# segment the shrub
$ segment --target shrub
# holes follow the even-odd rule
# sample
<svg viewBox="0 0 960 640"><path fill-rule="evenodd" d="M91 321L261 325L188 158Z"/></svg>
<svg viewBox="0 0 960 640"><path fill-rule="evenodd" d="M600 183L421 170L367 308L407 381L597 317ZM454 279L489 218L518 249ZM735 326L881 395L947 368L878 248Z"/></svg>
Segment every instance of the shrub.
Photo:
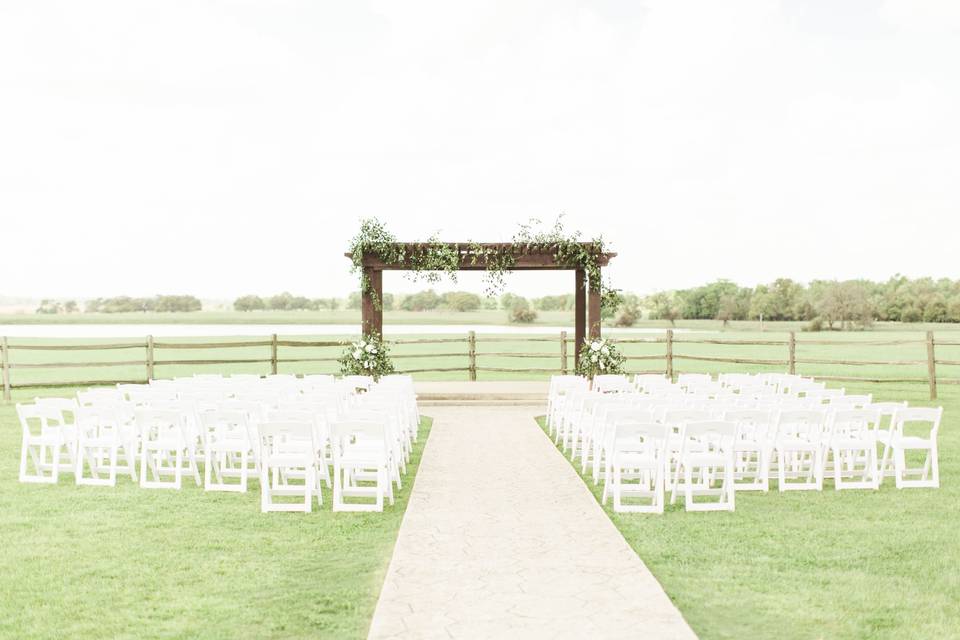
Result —
<svg viewBox="0 0 960 640"><path fill-rule="evenodd" d="M529 324L537 319L537 312L530 308L530 303L520 297L520 300L516 301L510 311L510 322L516 322L524 324Z"/></svg>

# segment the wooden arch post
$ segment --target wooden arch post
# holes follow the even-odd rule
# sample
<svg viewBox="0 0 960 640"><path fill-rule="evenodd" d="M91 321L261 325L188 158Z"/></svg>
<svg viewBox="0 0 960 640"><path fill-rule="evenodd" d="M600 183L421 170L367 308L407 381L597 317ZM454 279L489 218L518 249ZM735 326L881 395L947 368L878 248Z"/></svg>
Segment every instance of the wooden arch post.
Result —
<svg viewBox="0 0 960 640"><path fill-rule="evenodd" d="M363 267L363 273L369 285L369 290L362 292L361 316L363 333L367 335L374 334L382 338L383 320L383 270L370 267Z"/></svg>

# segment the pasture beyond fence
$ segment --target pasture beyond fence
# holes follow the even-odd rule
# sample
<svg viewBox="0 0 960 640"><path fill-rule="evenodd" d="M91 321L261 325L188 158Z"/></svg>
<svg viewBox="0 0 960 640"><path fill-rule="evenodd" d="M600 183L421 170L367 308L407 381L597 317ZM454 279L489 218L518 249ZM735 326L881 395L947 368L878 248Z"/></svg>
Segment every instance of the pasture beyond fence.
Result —
<svg viewBox="0 0 960 640"><path fill-rule="evenodd" d="M256 370L262 373L336 373L340 354L349 341L290 339L273 335L265 339L245 339L208 342L201 339L159 340L150 336L138 341L50 343L0 338L3 398L10 401L12 389L139 383L158 377L188 374L211 366L232 372ZM933 400L937 396L937 385L960 384L960 378L938 377L938 369L960 367L960 359L945 359L937 352L960 346L960 341L937 338L932 332L899 339L841 339L799 338L793 333L754 339L697 337L668 330L660 337L623 337L614 340L626 355L628 373L662 373L674 378L680 372L728 370L755 371L784 371L836 382L893 383L925 383ZM479 336L473 331L456 337L397 338L388 341L399 373L438 374L475 380L486 377L526 376L534 377L573 372L574 339L564 332L557 336ZM843 359L832 355L844 347L883 351L883 358ZM60 371L77 369L121 372L125 375L107 375L99 379L55 377ZM837 375L836 371L851 366L871 375ZM99 358L84 359L81 352L98 352ZM904 375L889 375L889 371L913 370ZM223 357L224 350L236 353L241 357ZM901 352L906 356L893 360L889 354ZM177 357L183 354L197 354L201 357ZM530 361L538 366L516 366Z"/></svg>

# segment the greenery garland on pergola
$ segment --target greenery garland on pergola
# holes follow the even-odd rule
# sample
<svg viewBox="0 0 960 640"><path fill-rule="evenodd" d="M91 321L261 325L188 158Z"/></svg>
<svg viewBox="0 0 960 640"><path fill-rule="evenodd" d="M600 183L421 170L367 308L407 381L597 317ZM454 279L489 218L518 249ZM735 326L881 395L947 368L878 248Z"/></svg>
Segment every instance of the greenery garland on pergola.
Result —
<svg viewBox="0 0 960 640"><path fill-rule="evenodd" d="M486 295L495 295L503 290L506 275L513 271L552 270L574 270L576 358L587 337L599 339L601 331L601 307L614 306L619 302L619 292L603 282L601 270L617 254L606 250L602 237L583 242L579 233L565 234L560 218L549 231L543 232L534 231L535 221L522 226L511 242L488 243L472 242L445 242L433 237L421 242L400 242L377 219L364 219L346 254L352 261L352 271L360 274L361 284L363 335L382 336L382 275L384 270L401 270L409 272L412 278L436 282L444 275L456 281L458 271L485 271Z"/></svg>

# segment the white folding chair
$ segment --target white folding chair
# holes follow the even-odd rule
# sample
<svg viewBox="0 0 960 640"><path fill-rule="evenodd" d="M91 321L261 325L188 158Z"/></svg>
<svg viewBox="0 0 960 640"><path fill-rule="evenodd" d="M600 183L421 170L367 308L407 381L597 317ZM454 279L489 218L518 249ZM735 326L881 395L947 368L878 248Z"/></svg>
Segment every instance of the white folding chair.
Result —
<svg viewBox="0 0 960 640"><path fill-rule="evenodd" d="M667 443L670 429L664 424L649 422L627 422L617 422L615 427L611 454L613 507L615 512L634 512L663 513L665 502L665 477L667 466ZM625 498L650 499L648 504L625 503Z"/></svg>
<svg viewBox="0 0 960 640"><path fill-rule="evenodd" d="M880 478L877 451L876 431L881 419L878 411L866 409L835 410L830 419L828 449L829 457L825 457L824 464L829 466L832 461L835 489L875 489L879 487Z"/></svg>
<svg viewBox="0 0 960 640"><path fill-rule="evenodd" d="M75 474L76 484L81 485L115 486L121 450L126 461L125 470L130 476L136 482L136 442L114 405L104 404L99 406L79 408L77 416L77 452ZM106 479L100 476L103 470L107 475ZM85 472L88 468L90 472L89 477Z"/></svg>
<svg viewBox="0 0 960 640"><path fill-rule="evenodd" d="M200 420L204 435L204 489L208 491L221 491L246 492L250 471L256 472L256 465L253 456L253 446L250 440L250 427L246 412L238 410L214 410L200 412ZM229 482L227 478L237 478L237 482Z"/></svg>
<svg viewBox="0 0 960 640"><path fill-rule="evenodd" d="M934 408L914 407L905 409L897 413L890 446L895 466L895 479L897 488L939 488L938 435L943 413L942 407ZM909 467L906 456L909 451L918 451L925 452L923 467ZM914 435L916 430L922 430L920 434ZM911 480L910 476L920 476Z"/></svg>
<svg viewBox="0 0 960 640"><path fill-rule="evenodd" d="M711 511L722 510L733 511L735 507L735 444L737 437L737 424L733 422L711 420L685 423L682 430L682 443L678 458L671 499L671 504L676 501L678 490L682 487L685 497L685 509L689 511ZM694 496L717 496L717 501L695 502Z"/></svg>
<svg viewBox="0 0 960 640"><path fill-rule="evenodd" d="M351 419L335 423L331 427L334 466L333 493L333 511L383 511L384 496L389 495L392 504L392 485L388 475L388 448L385 422L378 420ZM373 498L374 502L346 502L346 497ZM373 486L368 485L372 480Z"/></svg>
<svg viewBox="0 0 960 640"><path fill-rule="evenodd" d="M138 409L136 413L136 420L141 436L140 486L144 488L181 488L183 474L188 473L193 475L197 486L202 485L195 453L185 428L183 415L180 411L157 409ZM172 476L172 480L164 480L168 476Z"/></svg>
<svg viewBox="0 0 960 640"><path fill-rule="evenodd" d="M778 487L780 492L791 490L822 490L825 425L826 417L824 411L804 409L780 411L777 419L774 446L777 455Z"/></svg>
<svg viewBox="0 0 960 640"><path fill-rule="evenodd" d="M773 448L772 433L774 428L772 412L767 410L749 409L734 409L724 412L723 420L736 423L738 427L738 435L734 445L736 462L735 481L737 490L757 490L765 492L769 491L769 473Z"/></svg>
<svg viewBox="0 0 960 640"><path fill-rule="evenodd" d="M62 430L56 427L56 422L60 415L58 409L35 404L31 405L17 404L16 409L22 432L22 441L19 474L19 481L25 483L57 483L59 478L61 453L65 445ZM33 462L33 471L30 470L28 462Z"/></svg>
<svg viewBox="0 0 960 640"><path fill-rule="evenodd" d="M268 422L258 425L261 454L260 479L262 512L311 512L313 494L317 493L318 503L322 498L317 486L316 469L316 444L314 440L314 425L310 422ZM274 497L302 497L302 503L275 501Z"/></svg>

